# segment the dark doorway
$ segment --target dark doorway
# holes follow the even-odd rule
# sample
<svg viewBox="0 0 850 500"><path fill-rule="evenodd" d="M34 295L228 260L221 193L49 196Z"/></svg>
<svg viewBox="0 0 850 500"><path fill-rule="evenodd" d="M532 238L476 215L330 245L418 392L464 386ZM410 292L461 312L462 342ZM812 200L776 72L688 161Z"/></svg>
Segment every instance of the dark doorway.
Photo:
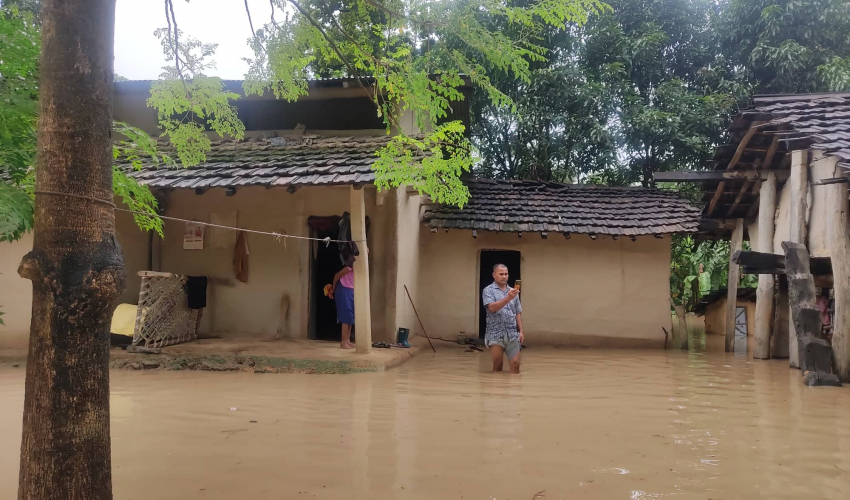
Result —
<svg viewBox="0 0 850 500"><path fill-rule="evenodd" d="M481 294L482 290L493 282L492 274L493 268L496 264L503 264L507 266L509 270L509 285L513 286L516 280L521 278L521 270L520 265L521 259L521 255L519 251L500 250L486 250L481 252L480 265L480 280L478 292L479 316L479 338L484 338L486 330L486 312L482 303Z"/></svg>
<svg viewBox="0 0 850 500"><path fill-rule="evenodd" d="M315 339L334 341L341 341L341 326L337 323L335 302L324 295L324 286L333 282L334 275L342 268L338 244L333 242L327 244L317 242L313 253L311 286L313 298L311 306L312 312L313 335ZM308 223L312 230L313 237L322 238L338 239L340 217L336 216L329 217L310 217Z"/></svg>

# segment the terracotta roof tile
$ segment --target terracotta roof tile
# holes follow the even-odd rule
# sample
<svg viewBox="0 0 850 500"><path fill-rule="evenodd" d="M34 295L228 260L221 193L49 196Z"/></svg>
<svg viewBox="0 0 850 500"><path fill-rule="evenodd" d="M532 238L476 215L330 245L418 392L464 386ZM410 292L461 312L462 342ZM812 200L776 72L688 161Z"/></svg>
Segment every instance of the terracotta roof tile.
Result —
<svg viewBox="0 0 850 500"><path fill-rule="evenodd" d="M329 137L310 135L297 138L276 137L269 139L255 139L240 141L221 141L213 143L211 150L206 155L206 162L188 168L159 166L146 162L141 170L135 171L128 163L118 165L131 176L149 187L164 187L182 189L247 186L332 185L370 183L375 180L371 165L377 160L376 151L388 143L391 137L384 136ZM165 144L159 148L174 157L174 152Z"/></svg>
<svg viewBox="0 0 850 500"><path fill-rule="evenodd" d="M696 232L699 224L699 210L673 193L654 189L569 185L531 181L479 180L467 181L471 197L463 209L451 206L441 206L426 211L422 220L433 228L470 228L506 232L555 232L618 235L640 235Z"/></svg>
<svg viewBox="0 0 850 500"><path fill-rule="evenodd" d="M840 158L839 165L850 171L850 107L850 93L830 94L757 95L753 97L753 105L747 109L743 110L743 114L762 115L768 119L767 125L787 125L800 135L793 137L795 141L807 141L811 143L810 147Z"/></svg>

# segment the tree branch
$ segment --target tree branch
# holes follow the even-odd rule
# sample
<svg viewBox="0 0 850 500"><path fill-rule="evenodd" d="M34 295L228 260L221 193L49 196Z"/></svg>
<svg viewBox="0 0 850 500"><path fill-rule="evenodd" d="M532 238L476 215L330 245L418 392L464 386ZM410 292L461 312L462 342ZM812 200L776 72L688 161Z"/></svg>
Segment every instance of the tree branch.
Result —
<svg viewBox="0 0 850 500"><path fill-rule="evenodd" d="M245 9L246 11L251 31L253 37L256 37L255 31L253 25L250 10L248 4L248 0L244 0ZM272 18L273 16L273 10L272 12Z"/></svg>
<svg viewBox="0 0 850 500"><path fill-rule="evenodd" d="M376 108L383 111L381 106L364 84L360 75L354 67L342 53L335 41L329 36L319 22L312 17L300 3L295 0L286 0L299 11L322 36L328 43L353 76L366 95ZM398 126L393 117L388 113L383 113L391 124Z"/></svg>

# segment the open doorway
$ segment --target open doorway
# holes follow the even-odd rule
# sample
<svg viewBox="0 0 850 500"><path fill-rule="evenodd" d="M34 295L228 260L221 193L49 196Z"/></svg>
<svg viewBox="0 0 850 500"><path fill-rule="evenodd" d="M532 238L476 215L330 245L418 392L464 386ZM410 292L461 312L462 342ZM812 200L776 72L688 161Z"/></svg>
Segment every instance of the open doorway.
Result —
<svg viewBox="0 0 850 500"><path fill-rule="evenodd" d="M324 286L332 283L334 276L342 267L338 244L331 241L328 245L321 243L314 243L315 247L312 257L311 290L312 337L319 340L340 341L341 337L341 326L337 323L335 302L324 295ZM340 216L321 217L311 216L308 221L313 237L322 238L338 239Z"/></svg>
<svg viewBox="0 0 850 500"><path fill-rule="evenodd" d="M481 252L480 261L480 279L478 291L479 323L479 338L484 338L486 330L486 312L483 305L481 293L485 287L493 283L492 272L493 274L493 267L497 264L503 264L507 266L509 270L509 276L508 285L513 286L516 280L521 278L521 270L520 265L521 259L521 255L519 251L504 250L485 250Z"/></svg>
<svg viewBox="0 0 850 500"><path fill-rule="evenodd" d="M310 323L309 332L312 339L340 342L341 338L341 325L337 323L336 304L333 300L324 295L324 286L332 284L334 276L343 266L340 256L340 245L332 241L327 244L320 242L314 242L311 258L310 299L309 307L310 311ZM313 238L338 240L341 216L310 216L307 221ZM367 238L369 233L370 220L365 217ZM356 332L352 329L352 338L356 337Z"/></svg>

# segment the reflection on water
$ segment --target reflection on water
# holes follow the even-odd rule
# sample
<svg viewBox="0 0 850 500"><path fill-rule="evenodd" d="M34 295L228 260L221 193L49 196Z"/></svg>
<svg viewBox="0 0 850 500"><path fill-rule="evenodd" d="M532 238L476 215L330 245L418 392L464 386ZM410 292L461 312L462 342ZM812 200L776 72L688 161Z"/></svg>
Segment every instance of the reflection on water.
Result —
<svg viewBox="0 0 850 500"><path fill-rule="evenodd" d="M803 388L798 373L788 369L785 361L755 362L742 356L726 355L698 344L692 352L666 351L529 350L524 353L523 375L490 374L488 354L470 354L443 347L436 355L422 354L406 365L385 373L333 376L174 372L112 372L114 485L116 499L196 499L279 498L368 499L529 499L545 489L545 499L649 499L850 498L850 389ZM24 370L0 370L0 424L7 437L0 441L0 499L15 497Z"/></svg>

